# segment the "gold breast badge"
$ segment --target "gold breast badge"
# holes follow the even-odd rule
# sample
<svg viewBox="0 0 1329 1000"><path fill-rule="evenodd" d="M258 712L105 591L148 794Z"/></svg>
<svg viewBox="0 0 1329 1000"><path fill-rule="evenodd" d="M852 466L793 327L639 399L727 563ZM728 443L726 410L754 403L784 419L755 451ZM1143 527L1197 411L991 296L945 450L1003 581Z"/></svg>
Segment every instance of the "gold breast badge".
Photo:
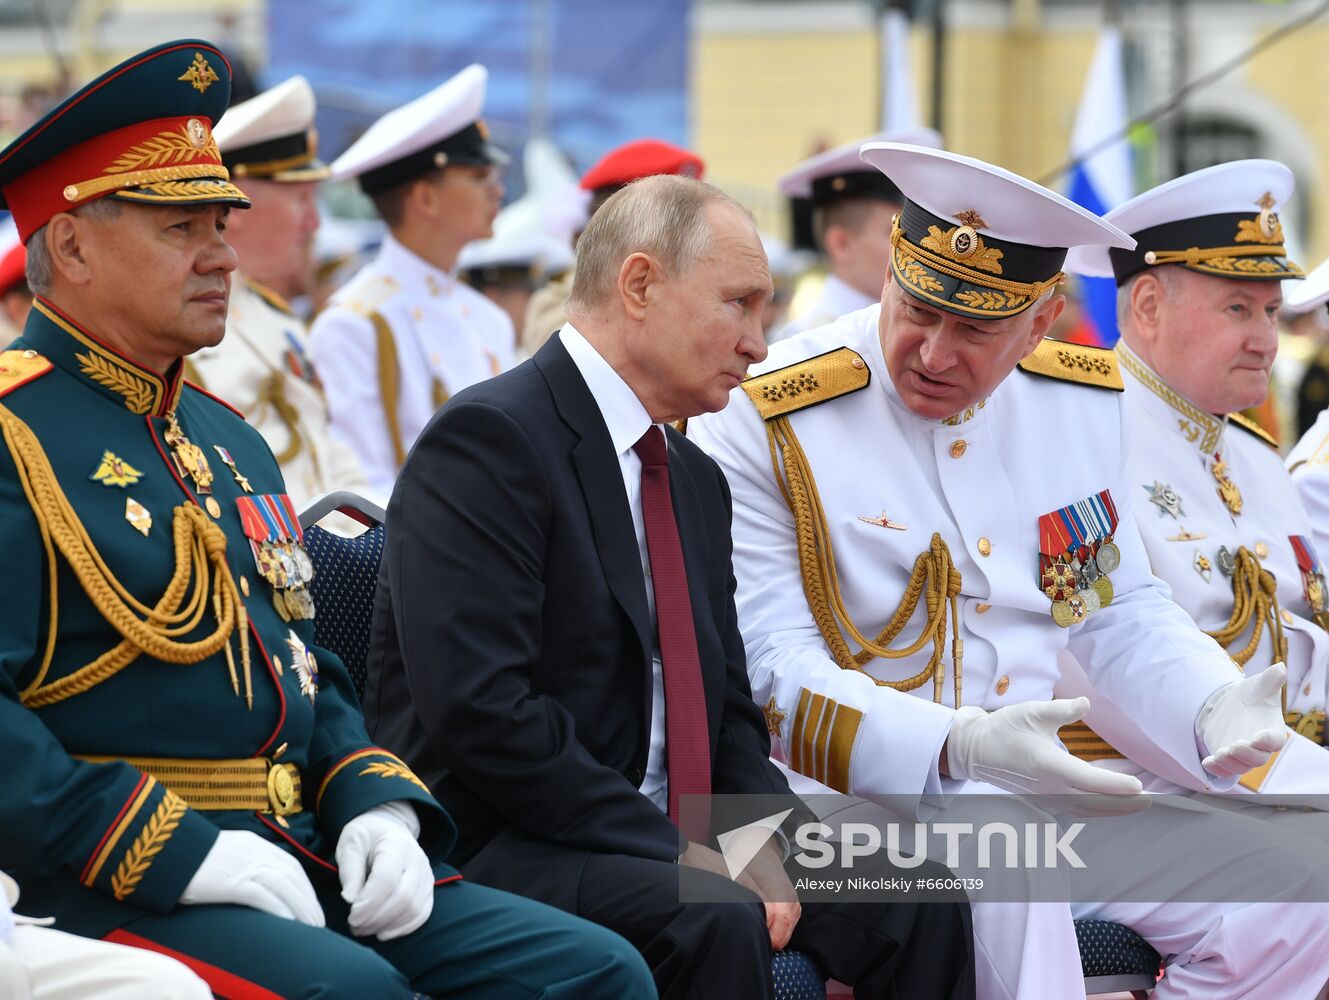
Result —
<svg viewBox="0 0 1329 1000"><path fill-rule="evenodd" d="M863 522L876 525L885 528L902 531L907 530L907 527L903 525L890 520L885 511L882 511L878 517L859 515L858 519Z"/></svg>
<svg viewBox="0 0 1329 1000"><path fill-rule="evenodd" d="M1211 472L1216 482L1218 494L1220 498L1234 516L1240 515L1243 505L1242 495L1239 489L1229 476L1227 463L1221 459L1220 454L1216 453L1211 468Z"/></svg>
<svg viewBox="0 0 1329 1000"><path fill-rule="evenodd" d="M97 467L89 478L106 486L113 486L123 488L136 484L142 477L142 473L109 450L104 450Z"/></svg>
<svg viewBox="0 0 1329 1000"><path fill-rule="evenodd" d="M174 411L167 414L168 424L163 438L171 449L173 460L182 479L187 476L193 480L195 491L201 494L211 493L211 484L214 477L203 450L188 439L181 429Z"/></svg>

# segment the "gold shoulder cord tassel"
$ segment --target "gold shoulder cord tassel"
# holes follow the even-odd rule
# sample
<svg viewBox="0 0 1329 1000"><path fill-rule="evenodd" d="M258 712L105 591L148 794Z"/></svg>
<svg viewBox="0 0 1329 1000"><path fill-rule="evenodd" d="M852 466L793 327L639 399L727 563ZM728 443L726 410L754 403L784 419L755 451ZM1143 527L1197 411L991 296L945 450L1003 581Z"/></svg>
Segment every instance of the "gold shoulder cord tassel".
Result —
<svg viewBox="0 0 1329 1000"><path fill-rule="evenodd" d="M304 443L298 427L299 414L287 398L285 391L285 374L276 370L263 379L259 390L258 399L261 404L271 405L288 433L288 443L281 453L275 456L278 465L284 465L294 459L300 452Z"/></svg>
<svg viewBox="0 0 1329 1000"><path fill-rule="evenodd" d="M239 689L229 642L232 633L238 631L247 703L253 707L247 615L226 561L226 536L197 505L184 503L175 509L172 526L176 567L166 590L154 608L142 604L117 580L103 560L61 488L42 447L30 428L6 408L0 405L0 427L12 455L27 499L38 521L48 565L50 609L46 647L38 674L19 696L27 707L43 707L79 694L112 677L142 653L167 663L188 664L199 662L225 648L234 691ZM44 684L54 654L58 625L57 548L92 602L124 640L88 664L51 684ZM177 638L195 631L207 610L210 585L217 627L207 638L183 643Z"/></svg>
<svg viewBox="0 0 1329 1000"><path fill-rule="evenodd" d="M1270 571L1263 569L1257 557L1244 546L1238 549L1234 559L1233 583L1234 605L1229 621L1224 627L1207 633L1227 649L1254 622L1250 638L1239 651L1228 653L1242 670L1256 652L1266 624L1270 627L1273 643L1273 662L1287 662L1287 641L1283 629L1276 592L1276 579ZM1286 710L1286 688L1282 699Z"/></svg>
<svg viewBox="0 0 1329 1000"><path fill-rule="evenodd" d="M805 594L818 628L840 668L865 672L862 667L874 658L901 659L914 655L930 641L933 648L927 667L919 673L900 682L873 678L875 684L910 692L932 679L934 702L941 703L945 670L943 664L948 612L951 621L954 707L962 705L963 642L959 636L957 602L962 579L940 534L933 534L928 550L916 558L906 591L891 620L875 639L866 639L850 619L841 596L829 532L816 484L805 454L785 415L767 420L768 440L774 473L794 517L801 572ZM912 644L898 649L887 648L914 614L921 599L925 601L928 621ZM843 635L847 634L862 649L854 654Z"/></svg>

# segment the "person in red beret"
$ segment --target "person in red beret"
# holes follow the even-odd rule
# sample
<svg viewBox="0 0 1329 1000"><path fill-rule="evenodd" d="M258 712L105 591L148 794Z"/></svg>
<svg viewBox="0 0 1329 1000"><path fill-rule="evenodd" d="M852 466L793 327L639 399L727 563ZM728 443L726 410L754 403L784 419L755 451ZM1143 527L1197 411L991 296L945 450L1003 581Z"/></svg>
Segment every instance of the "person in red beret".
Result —
<svg viewBox="0 0 1329 1000"><path fill-rule="evenodd" d="M579 183L580 189L590 192L587 221L609 197L634 180L657 175L677 175L700 180L704 174L704 162L696 153L662 140L642 139L629 142L608 152L583 175ZM528 302L518 348L527 356L533 355L546 340L564 324L566 306L573 282L573 270L569 269L564 275L536 291Z"/></svg>

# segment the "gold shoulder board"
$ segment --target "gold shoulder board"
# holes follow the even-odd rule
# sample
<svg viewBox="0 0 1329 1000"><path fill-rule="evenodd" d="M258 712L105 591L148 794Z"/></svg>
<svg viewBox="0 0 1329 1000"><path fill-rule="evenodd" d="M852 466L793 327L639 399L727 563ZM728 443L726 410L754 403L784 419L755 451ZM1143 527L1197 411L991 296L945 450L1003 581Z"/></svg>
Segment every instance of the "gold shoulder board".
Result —
<svg viewBox="0 0 1329 1000"><path fill-rule="evenodd" d="M296 316L295 312L288 301L278 293L271 289L252 279L246 279L246 286L275 310L289 316Z"/></svg>
<svg viewBox="0 0 1329 1000"><path fill-rule="evenodd" d="M1019 367L1027 373L1118 391L1124 390L1116 355L1112 350L1091 347L1044 339L1032 354L1019 362Z"/></svg>
<svg viewBox="0 0 1329 1000"><path fill-rule="evenodd" d="M869 384L871 376L867 365L857 352L845 347L801 361L789 366L749 378L741 384L765 421L863 389Z"/></svg>
<svg viewBox="0 0 1329 1000"><path fill-rule="evenodd" d="M355 294L347 298L341 305L353 312L365 317L375 312L401 289L400 283L387 275L379 275L367 281L364 287L355 289Z"/></svg>
<svg viewBox="0 0 1329 1000"><path fill-rule="evenodd" d="M53 367L51 362L34 351L28 350L13 350L0 353L0 397L21 385L48 372Z"/></svg>
<svg viewBox="0 0 1329 1000"><path fill-rule="evenodd" d="M1227 415L1230 422L1256 436L1274 449L1278 448L1278 441L1255 421L1240 413L1234 412Z"/></svg>

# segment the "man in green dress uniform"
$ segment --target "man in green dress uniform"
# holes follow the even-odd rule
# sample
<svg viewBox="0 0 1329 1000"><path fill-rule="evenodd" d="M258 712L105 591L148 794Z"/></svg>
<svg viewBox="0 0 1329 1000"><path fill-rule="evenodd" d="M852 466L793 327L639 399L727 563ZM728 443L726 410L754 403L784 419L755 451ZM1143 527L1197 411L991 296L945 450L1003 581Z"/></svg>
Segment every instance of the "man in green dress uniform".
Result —
<svg viewBox="0 0 1329 1000"><path fill-rule="evenodd" d="M222 997L391 997L417 990L454 996L654 996L647 968L627 943L598 927L519 898L466 883L443 861L456 834L451 820L407 766L369 741L347 673L336 657L313 645L312 568L278 467L261 436L227 405L182 381L183 357L222 338L234 254L222 237L227 213L247 200L229 179L210 130L227 105L230 67L212 44L181 40L143 52L93 81L0 152L0 193L27 245L35 306L20 339L0 356L0 530L8 603L0 625L0 749L8 768L0 793L0 861L22 881L29 912L53 914L70 931L161 951L186 961Z"/></svg>

